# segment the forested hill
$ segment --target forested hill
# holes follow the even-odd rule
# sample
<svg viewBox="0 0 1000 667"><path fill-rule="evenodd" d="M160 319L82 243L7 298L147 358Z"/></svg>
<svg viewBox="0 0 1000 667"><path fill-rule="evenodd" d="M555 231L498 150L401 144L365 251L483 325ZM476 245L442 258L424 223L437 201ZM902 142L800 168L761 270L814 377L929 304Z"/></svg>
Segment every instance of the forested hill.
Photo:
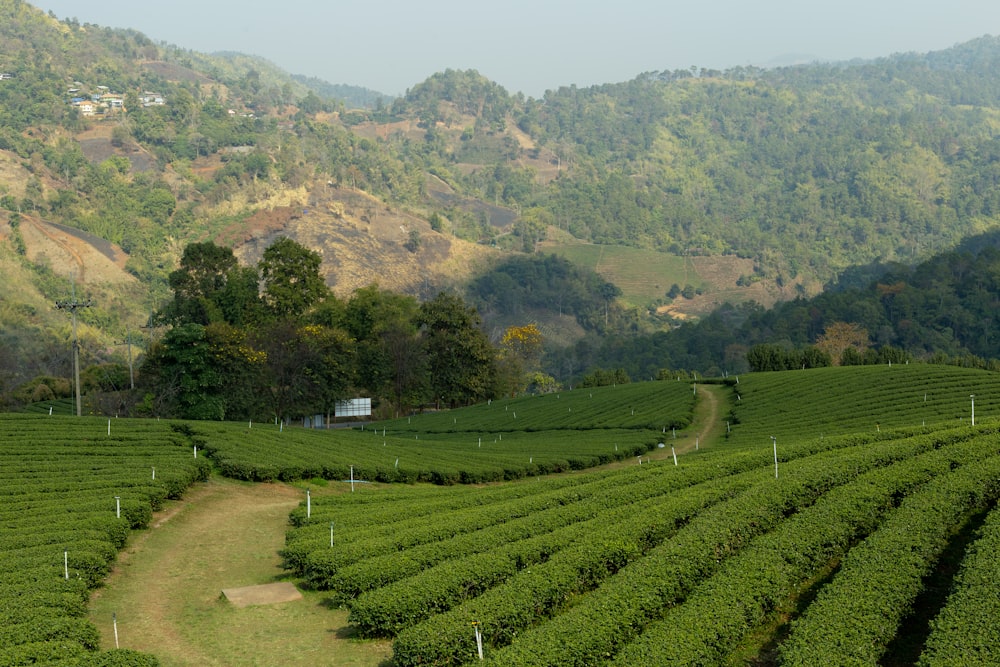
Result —
<svg viewBox="0 0 1000 667"><path fill-rule="evenodd" d="M897 350L903 358L927 359L971 367L1000 368L1000 256L1000 232L996 231L966 239L959 248L945 252L915 266L894 263L871 268L867 273L874 276L861 286L853 275L846 285L834 285L816 297L795 299L767 310L753 304L723 307L698 323L685 325L673 331L622 339L608 339L599 347L576 346L551 359L551 363L625 369L632 377L651 377L663 368L694 368L710 375L749 371L747 353L754 345L767 345L790 354L812 347L839 324L859 333L859 350Z"/></svg>
<svg viewBox="0 0 1000 667"><path fill-rule="evenodd" d="M627 83L582 90L562 89L528 105L519 123L541 142L572 147L573 158L597 172L597 178L561 179L548 194L548 204L575 234L603 242L646 243L674 251L733 252L757 256L764 271L777 271L794 281L801 270L826 278L844 267L880 258L909 261L951 246L966 235L994 224L1000 200L996 187L998 144L995 127L1000 97L995 73L1000 61L1000 42L995 38L983 38L939 54L897 56L858 65L815 65L781 69L651 73Z"/></svg>
<svg viewBox="0 0 1000 667"><path fill-rule="evenodd" d="M679 311L704 289L705 306L756 299L769 302L814 294L851 266L896 262L910 265L955 247L966 237L998 228L1000 217L1000 81L1000 38L984 37L937 53L896 55L872 61L779 68L647 72L623 83L553 89L538 99L511 94L475 70L437 72L393 100L290 75L260 58L237 54L206 55L173 47L134 31L110 29L48 15L23 0L0 0L0 256L7 281L0 289L3 346L41 360L58 356L37 346L64 347L64 334L54 335L51 303L71 293L70 275L87 277L83 296L95 296L95 307L81 314L84 332L105 357L122 356L114 343L168 297L167 280L187 243L209 239L230 246L247 266L279 235L324 251L323 278L343 296L370 281L420 297L474 285L476 299L499 306L504 300L481 292L491 281L478 279L497 262L583 242L648 250L650 268L677 260L679 277L639 272L619 276L607 262L580 273L580 284L601 286L575 336L636 335L677 324L660 310ZM56 223L104 241L119 273L109 289L73 239L54 244ZM696 259L708 257L729 264L687 286ZM517 317L557 320L562 304L550 302ZM911 341L921 350L936 350L940 339ZM42 360L31 372L65 373ZM27 368L17 356L3 368Z"/></svg>

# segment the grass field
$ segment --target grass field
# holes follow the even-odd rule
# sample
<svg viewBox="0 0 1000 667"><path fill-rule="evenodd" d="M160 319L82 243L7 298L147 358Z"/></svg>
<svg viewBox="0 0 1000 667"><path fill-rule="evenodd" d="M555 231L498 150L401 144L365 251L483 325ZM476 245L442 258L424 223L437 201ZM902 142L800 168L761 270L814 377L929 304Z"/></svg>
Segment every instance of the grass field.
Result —
<svg viewBox="0 0 1000 667"><path fill-rule="evenodd" d="M570 260L575 264L591 269L615 283L623 292L622 300L632 306L646 306L660 299L665 299L673 283L682 288L689 284L696 288L709 288L708 283L702 280L694 270L689 258L651 250L614 246L579 244L568 244L546 249Z"/></svg>
<svg viewBox="0 0 1000 667"><path fill-rule="evenodd" d="M303 600L238 609L220 597L223 588L269 583L287 579L278 557L289 512L299 504L304 490L286 484L252 484L218 479L195 486L186 499L173 504L160 515L152 528L133 537L104 588L96 592L88 617L100 629L103 649L114 648L113 618L117 616L120 645L157 655L164 667L263 665L376 665L390 657L389 642L352 640L344 611L332 611L324 605L324 594L305 590Z"/></svg>
<svg viewBox="0 0 1000 667"><path fill-rule="evenodd" d="M782 290L768 280L759 280L747 286L737 286L740 276L750 277L755 273L753 260L731 256L681 256L645 249L594 244L549 242L543 245L543 250L565 257L575 264L593 270L619 287L623 293L620 299L628 307L646 308L653 304L669 302L669 313L681 318L703 316L725 302L740 303L750 300L769 306L781 299L794 298L794 289ZM679 297L670 302L666 295L674 284L683 289L689 285L702 293L691 299Z"/></svg>

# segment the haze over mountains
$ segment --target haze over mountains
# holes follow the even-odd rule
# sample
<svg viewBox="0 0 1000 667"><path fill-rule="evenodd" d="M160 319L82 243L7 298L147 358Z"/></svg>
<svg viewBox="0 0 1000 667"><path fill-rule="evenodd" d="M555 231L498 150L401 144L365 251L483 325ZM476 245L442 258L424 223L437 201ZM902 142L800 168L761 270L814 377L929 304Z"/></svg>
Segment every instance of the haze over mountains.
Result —
<svg viewBox="0 0 1000 667"><path fill-rule="evenodd" d="M50 306L78 289L97 304L82 316L88 360L122 359L121 340L171 295L165 281L187 243L208 240L231 246L250 263L279 235L321 250L326 281L340 297L370 283L424 297L448 288L470 296L491 326L539 321L553 346L551 372L562 379L613 359L600 351L612 340L636 345L728 302L770 304L814 295L854 266L884 267L864 275L876 281L890 265L908 289L916 288L901 268L949 251L971 236L995 230L1000 212L1000 140L995 129L1000 111L1000 40L987 36L935 53L899 55L867 62L647 72L628 82L550 91L538 100L512 94L475 71L445 70L391 100L289 74L258 58L232 53L210 56L165 45L151 35L53 19L24 1L0 0L0 107L8 123L0 131L0 251L5 386L40 373L65 374L68 321ZM752 308L731 310L715 341L684 353L659 352L660 367L724 368L727 346L774 337L795 345L812 342L832 320L860 321L871 329L877 344L905 346L919 352L999 357L991 324L971 344L957 317L922 323L926 336L875 313L829 309L798 326L766 327L737 341L733 332L750 320ZM532 267L546 253L556 253L620 289L620 296L569 312L556 300L529 299L528 293L567 293L552 288L552 270L504 269L511 257ZM981 303L990 304L999 286L980 280ZM510 278L483 280L494 269Z"/></svg>
<svg viewBox="0 0 1000 667"><path fill-rule="evenodd" d="M736 66L773 66L794 64L777 59L784 54L809 54L801 63L845 61L943 49L1000 29L1000 8L977 0L952 0L948 3L844 0L838 3L791 3L786 0L763 0L752 5L734 0L709 0L696 4L621 0L612 8L594 0L581 0L571 5L510 0L499 11L471 8L457 0L430 0L419 5L395 0L359 5L302 0L277 6L264 0L243 0L237 10L226 4L182 0L144 5L122 0L82 4L73 0L45 0L37 5L62 19L76 17L80 22L139 30L153 39L200 52L239 52L260 55L287 71L337 83L354 84L397 97L432 73L448 68L460 70L474 69L513 92L539 98L547 91L573 85L581 87L626 81L642 72L691 68L727 69Z"/></svg>

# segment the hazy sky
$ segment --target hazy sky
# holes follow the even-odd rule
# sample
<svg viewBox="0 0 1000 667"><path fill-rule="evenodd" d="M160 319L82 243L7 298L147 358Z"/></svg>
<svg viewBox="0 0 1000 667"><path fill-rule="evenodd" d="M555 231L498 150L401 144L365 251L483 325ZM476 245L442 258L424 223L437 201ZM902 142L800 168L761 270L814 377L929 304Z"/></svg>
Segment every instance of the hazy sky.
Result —
<svg viewBox="0 0 1000 667"><path fill-rule="evenodd" d="M722 69L739 65L773 66L788 56L808 60L840 60L881 57L900 52L940 50L987 34L1000 34L1000 3L995 0L671 0L508 0L488 3L466 0L259 0L173 0L161 2L134 0L31 0L38 7L64 18L105 26L137 29L153 39L201 52L236 51L264 57L289 72L318 77L329 82L359 85L395 96L443 69L474 69L513 92L538 97L546 90L572 84L580 86L626 81L643 72L695 66Z"/></svg>

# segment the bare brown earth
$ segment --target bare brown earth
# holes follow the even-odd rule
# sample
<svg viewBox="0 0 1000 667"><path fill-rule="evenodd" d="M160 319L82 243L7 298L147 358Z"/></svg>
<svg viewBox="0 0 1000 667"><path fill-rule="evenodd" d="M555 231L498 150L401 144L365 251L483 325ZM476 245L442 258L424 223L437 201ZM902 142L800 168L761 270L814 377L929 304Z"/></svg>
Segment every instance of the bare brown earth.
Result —
<svg viewBox="0 0 1000 667"><path fill-rule="evenodd" d="M266 248L279 236L287 236L319 252L322 257L322 270L331 289L341 297L349 296L356 289L377 283L381 288L429 297L445 286L457 284L485 266L497 254L495 250L433 231L425 220L357 190L330 186L315 186L310 193L307 205L258 209L244 225L225 230L225 238L238 237L233 251L245 264L257 263ZM414 230L420 239L416 249L406 247Z"/></svg>
<svg viewBox="0 0 1000 667"><path fill-rule="evenodd" d="M45 221L35 215L22 215L21 233L25 243L28 258L35 263L48 263L56 273L68 278L74 278L82 284L94 283L113 284L134 282L135 278L124 270L128 256L120 247L105 240L73 228Z"/></svg>

